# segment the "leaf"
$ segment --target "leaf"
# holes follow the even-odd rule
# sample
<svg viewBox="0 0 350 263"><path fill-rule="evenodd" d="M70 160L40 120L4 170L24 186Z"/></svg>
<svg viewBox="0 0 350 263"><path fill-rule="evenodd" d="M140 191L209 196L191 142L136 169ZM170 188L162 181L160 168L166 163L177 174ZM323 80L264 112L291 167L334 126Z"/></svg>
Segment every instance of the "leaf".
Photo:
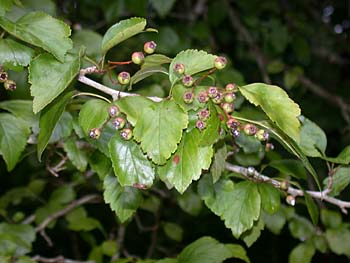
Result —
<svg viewBox="0 0 350 263"><path fill-rule="evenodd" d="M169 222L162 222L162 226L165 234L171 239L178 242L181 242L183 237L183 230L181 226L177 224Z"/></svg>
<svg viewBox="0 0 350 263"><path fill-rule="evenodd" d="M261 206L263 210L270 214L272 214L276 212L280 209L280 193L276 188L269 184L265 183L259 183L258 185L258 189L260 194L261 200Z"/></svg>
<svg viewBox="0 0 350 263"><path fill-rule="evenodd" d="M264 212L262 213L262 217L265 223L265 225L273 234L278 235L280 234L282 229L286 222L286 217L282 211L281 209L276 212L277 213L271 214L269 214Z"/></svg>
<svg viewBox="0 0 350 263"><path fill-rule="evenodd" d="M244 232L252 228L255 221L259 218L261 201L259 192L256 184L248 181L235 184L231 181L226 179L221 179L213 186L210 176L204 176L199 183L199 194L209 209L223 220L224 220L226 227L231 229L233 235L237 238Z"/></svg>
<svg viewBox="0 0 350 263"><path fill-rule="evenodd" d="M150 100L142 96L127 96L129 97L124 97L120 99L116 102L116 104L120 109L123 113L125 113L129 122L134 126L135 126L137 119L140 118L141 113L142 115L143 109L144 109L153 104L154 103Z"/></svg>
<svg viewBox="0 0 350 263"><path fill-rule="evenodd" d="M69 26L62 21L58 20L47 14L42 12L29 12L14 23L8 20L4 17L0 17L0 26L9 33L17 38L35 46L40 47L49 52L61 62L65 61L65 55L68 50L72 48L72 42L69 38L71 32Z"/></svg>
<svg viewBox="0 0 350 263"><path fill-rule="evenodd" d="M122 223L132 216L134 212L135 212L142 201L142 197L141 193L138 189L131 187L121 187L118 182L116 177L107 175L104 179L104 198L105 202L109 204L111 208L116 214L119 219Z"/></svg>
<svg viewBox="0 0 350 263"><path fill-rule="evenodd" d="M137 34L142 32L145 29L146 25L146 19L142 18L134 17L129 19L123 20L115 24L107 30L107 31L103 37L102 44L102 50L104 54L108 52L107 51L121 42Z"/></svg>
<svg viewBox="0 0 350 263"><path fill-rule="evenodd" d="M245 243L247 247L249 247L257 241L261 234L261 232L264 228L265 225L263 219L260 217L258 221L256 221L252 229L249 230L244 233L243 232L242 238Z"/></svg>
<svg viewBox="0 0 350 263"><path fill-rule="evenodd" d="M177 55L172 61L169 68L169 79L172 86L178 81L182 78L182 75L175 73L173 69L175 64L180 63L184 64L185 68L185 75L193 75L202 71L210 69L214 67L214 60L218 57L201 50L199 52L198 50L188 49L177 54Z"/></svg>
<svg viewBox="0 0 350 263"><path fill-rule="evenodd" d="M157 73L162 73L168 75L168 72L164 67L160 66L154 66L152 67L142 68L135 73L131 78L130 80L129 89L131 89L133 84L135 84L148 77L153 75Z"/></svg>
<svg viewBox="0 0 350 263"><path fill-rule="evenodd" d="M229 258L233 258L235 257L243 259L246 263L250 260L246 257L244 249L240 246L231 244L225 245L220 243L216 240L210 237L201 237L201 238L192 243L184 248L177 258L177 261L183 263L220 263Z"/></svg>
<svg viewBox="0 0 350 263"><path fill-rule="evenodd" d="M289 256L289 263L311 263L311 260L315 253L316 252L315 249L312 244L308 243L301 243L292 250Z"/></svg>
<svg viewBox="0 0 350 263"><path fill-rule="evenodd" d="M98 220L94 218L90 217L88 217L87 213L84 207L79 207L68 213L65 218L68 222L68 229L75 231L90 231L96 228L103 229L102 226Z"/></svg>
<svg viewBox="0 0 350 263"><path fill-rule="evenodd" d="M210 170L213 179L213 183L216 183L220 178L222 174L226 169L225 164L226 166L227 150L226 144L223 144L221 148L218 149L214 155L214 157Z"/></svg>
<svg viewBox="0 0 350 263"><path fill-rule="evenodd" d="M13 0L2 0L0 3L0 16L2 16L8 11L12 8L13 4Z"/></svg>
<svg viewBox="0 0 350 263"><path fill-rule="evenodd" d="M307 118L303 118L303 119L300 131L300 143L299 145L304 154L311 157L320 157L325 155L325 151L327 144L327 139L325 134L323 130L318 126Z"/></svg>
<svg viewBox="0 0 350 263"><path fill-rule="evenodd" d="M324 159L330 162L340 164L350 164L350 145L349 145L345 147L337 157L321 157Z"/></svg>
<svg viewBox="0 0 350 263"><path fill-rule="evenodd" d="M88 136L89 132L92 128L100 128L105 121L109 118L108 109L110 105L106 102L102 100L98 99L91 99L86 102L81 108L79 114L79 124L82 128L86 136Z"/></svg>
<svg viewBox="0 0 350 263"><path fill-rule="evenodd" d="M177 199L178 204L182 210L193 216L198 216L202 209L203 204L201 199L200 198L197 193L190 189L187 189L183 194L178 196Z"/></svg>
<svg viewBox="0 0 350 263"><path fill-rule="evenodd" d="M97 60L101 58L102 54L101 52L101 48L102 36L96 32L91 30L85 29L81 29L83 30L76 31L72 37L73 42L75 47L79 48L83 46L86 47L86 54L90 57Z"/></svg>
<svg viewBox="0 0 350 263"><path fill-rule="evenodd" d="M275 160L271 161L268 165L276 169L282 173L286 175L288 175L292 176L296 178L306 179L306 172L303 165L301 161L290 159L282 159L280 160Z"/></svg>
<svg viewBox="0 0 350 263"><path fill-rule="evenodd" d="M252 84L238 87L243 96L256 106L260 106L270 119L284 132L295 141L298 142L300 141L299 129L300 125L298 118L297 117L301 114L299 106L289 98L286 92L282 89L276 86L260 83L256 83Z"/></svg>
<svg viewBox="0 0 350 263"><path fill-rule="evenodd" d="M315 231L314 227L306 218L299 216L295 215L289 222L288 226L292 236L302 241L308 240L309 239L314 235Z"/></svg>
<svg viewBox="0 0 350 263"><path fill-rule="evenodd" d="M342 221L342 217L340 213L336 211L334 211L327 209L323 208L322 210L321 208L321 220L325 227L330 228L337 228L341 225Z"/></svg>
<svg viewBox="0 0 350 263"><path fill-rule="evenodd" d="M61 117L57 123L50 138L49 143L50 144L56 143L63 139L64 139L70 136L73 129L73 118L71 114L69 112L65 111L64 111Z"/></svg>
<svg viewBox="0 0 350 263"><path fill-rule="evenodd" d="M335 196L339 195L350 183L350 167L339 167L336 171L333 176L332 188L331 189L330 195ZM323 183L325 187L328 185L329 181L329 177L327 177L323 182Z"/></svg>
<svg viewBox="0 0 350 263"><path fill-rule="evenodd" d="M199 93L203 91L206 91L208 87L206 86L196 86L196 87L193 91L195 100L191 103L185 103L183 98L185 92L191 91L192 90L186 87L181 84L176 84L172 89L172 96L175 101L182 109L186 111L193 110L197 110L198 108L203 107L204 104L199 102L197 98L198 98Z"/></svg>
<svg viewBox="0 0 350 263"><path fill-rule="evenodd" d="M174 186L181 194L186 190L193 180L198 180L202 172L202 169L207 169L210 167L213 150L211 146L201 147L199 145L199 132L197 129L193 129L191 132L187 133L185 132L179 145L176 151L173 155L164 166L159 167L158 171L159 175L162 180L167 182Z"/></svg>
<svg viewBox="0 0 350 263"><path fill-rule="evenodd" d="M208 119L207 121L206 119L206 128L202 131L200 133L199 146L208 146L212 145L219 139L220 133L220 121L218 117L218 114L214 106L210 103L209 105L209 109L210 115Z"/></svg>
<svg viewBox="0 0 350 263"><path fill-rule="evenodd" d="M334 229L327 229L326 232L326 237L329 247L331 251L338 255L345 255L349 257L350 257L350 232L348 228L344 225L342 225L338 228Z"/></svg>
<svg viewBox="0 0 350 263"><path fill-rule="evenodd" d="M39 160L41 160L41 156L49 141L53 133L56 126L60 119L69 100L71 99L73 92L67 92L62 94L57 98L47 107L41 112L39 123L40 131L39 130L37 149L37 156Z"/></svg>
<svg viewBox="0 0 350 263"><path fill-rule="evenodd" d="M31 59L34 55L34 50L15 41L11 39L0 39L0 61L4 68L8 68L12 69L19 66L27 66L30 62Z"/></svg>
<svg viewBox="0 0 350 263"><path fill-rule="evenodd" d="M317 206L312 198L308 193L304 191L304 195L306 203L307 209L314 225L316 226L318 224L319 216L319 211Z"/></svg>
<svg viewBox="0 0 350 263"><path fill-rule="evenodd" d="M109 144L109 148L111 159L113 166L115 175L116 175L121 186L131 186L139 184L147 186L151 186L155 177L155 173L150 161L147 158L142 152L138 144L137 144L132 140L129 141L123 140L119 134L112 137Z"/></svg>
<svg viewBox="0 0 350 263"><path fill-rule="evenodd" d="M31 85L31 95L34 96L33 105L33 112L37 113L49 104L65 90L79 72L80 66L80 55L67 54L62 64L49 54L45 53L41 54L31 61L29 69L29 82Z"/></svg>
<svg viewBox="0 0 350 263"><path fill-rule="evenodd" d="M37 119L33 113L32 110L32 105L33 105L31 100L7 100L5 101L1 101L0 104L0 108L7 111L11 113L18 118L20 118L24 121L28 123L29 126L33 126L36 123Z"/></svg>
<svg viewBox="0 0 350 263"><path fill-rule="evenodd" d="M26 144L27 144L27 140L30 134L30 129L27 123L21 119L17 118L9 113L0 113L0 154L4 158L6 165L8 171L11 171L19 160L21 154L25 148Z"/></svg>
<svg viewBox="0 0 350 263"><path fill-rule="evenodd" d="M158 103L153 103L148 107L144 109L138 119L134 129L134 138L140 143L143 150L151 158L154 163L161 165L166 163L166 161L176 149L182 135L182 130L186 128L188 123L188 115L171 99L169 100L164 100Z"/></svg>
<svg viewBox="0 0 350 263"><path fill-rule="evenodd" d="M163 64L167 64L171 63L172 59L162 54L153 54L145 57L143 64L141 65L141 69L143 69L151 67L158 66Z"/></svg>
<svg viewBox="0 0 350 263"><path fill-rule="evenodd" d="M90 157L88 162L92 170L97 173L100 179L103 180L105 176L109 175L112 171L112 165L110 159L106 157L107 156L97 150L96 149Z"/></svg>
<svg viewBox="0 0 350 263"><path fill-rule="evenodd" d="M169 13L173 6L176 1L174 0L169 0L165 1L159 0L150 0L150 1L152 5L155 9L160 17L164 17Z"/></svg>
<svg viewBox="0 0 350 263"><path fill-rule="evenodd" d="M88 161L87 153L83 150L79 149L76 140L73 138L69 138L64 142L63 147L68 157L72 163L79 171L84 172L86 169Z"/></svg>

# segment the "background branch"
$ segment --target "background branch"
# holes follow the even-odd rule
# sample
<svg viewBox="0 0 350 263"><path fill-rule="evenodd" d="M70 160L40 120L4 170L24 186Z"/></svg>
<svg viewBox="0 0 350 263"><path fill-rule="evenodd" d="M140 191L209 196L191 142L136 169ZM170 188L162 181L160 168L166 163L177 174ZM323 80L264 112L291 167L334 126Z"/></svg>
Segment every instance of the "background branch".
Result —
<svg viewBox="0 0 350 263"><path fill-rule="evenodd" d="M37 256L32 257L31 259L37 262L46 263L95 263L95 261L80 261L64 258L63 256L59 256L54 258L48 258L37 255Z"/></svg>

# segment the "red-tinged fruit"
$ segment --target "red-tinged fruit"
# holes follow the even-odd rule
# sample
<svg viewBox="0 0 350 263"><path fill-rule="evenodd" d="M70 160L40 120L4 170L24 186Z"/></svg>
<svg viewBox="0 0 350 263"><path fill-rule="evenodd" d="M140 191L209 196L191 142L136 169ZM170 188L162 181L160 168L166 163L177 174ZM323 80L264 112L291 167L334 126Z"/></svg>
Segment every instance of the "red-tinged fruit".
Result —
<svg viewBox="0 0 350 263"><path fill-rule="evenodd" d="M130 74L128 72L124 71L119 73L117 78L119 83L122 85L125 85L129 83L130 81Z"/></svg>
<svg viewBox="0 0 350 263"><path fill-rule="evenodd" d="M232 103L235 99L236 97L234 93L226 93L224 97L224 101L228 103Z"/></svg>
<svg viewBox="0 0 350 263"><path fill-rule="evenodd" d="M230 129L237 129L240 125L239 121L232 117L228 119L226 123L226 126Z"/></svg>
<svg viewBox="0 0 350 263"><path fill-rule="evenodd" d="M221 108L227 113L228 113L228 114L233 112L234 110L234 105L231 103L225 102L221 104Z"/></svg>
<svg viewBox="0 0 350 263"><path fill-rule="evenodd" d="M134 52L132 55L131 59L133 63L139 65L143 63L144 62L144 58L145 58L143 53L141 52Z"/></svg>
<svg viewBox="0 0 350 263"><path fill-rule="evenodd" d="M221 56L217 57L214 61L214 66L215 68L220 70L221 69L225 68L225 67L227 63L227 59L225 57Z"/></svg>
<svg viewBox="0 0 350 263"><path fill-rule="evenodd" d="M112 124L115 128L115 129L119 130L125 127L126 122L124 118L120 117L115 118L112 122Z"/></svg>
<svg viewBox="0 0 350 263"><path fill-rule="evenodd" d="M189 75L185 75L182 80L184 86L187 87L191 87L193 85L194 81L193 77Z"/></svg>
<svg viewBox="0 0 350 263"><path fill-rule="evenodd" d="M210 114L209 110L205 109L200 110L197 114L198 118L198 119L204 121L208 119L210 115Z"/></svg>
<svg viewBox="0 0 350 263"><path fill-rule="evenodd" d="M224 95L222 95L224 94L220 91L219 90L214 98L212 98L213 103L218 104L220 104L223 100Z"/></svg>
<svg viewBox="0 0 350 263"><path fill-rule="evenodd" d="M288 204L292 206L294 206L296 202L295 197L291 195L288 195L286 198L287 205Z"/></svg>
<svg viewBox="0 0 350 263"><path fill-rule="evenodd" d="M228 92L236 92L237 90L237 85L233 83L230 83L225 86L225 90Z"/></svg>
<svg viewBox="0 0 350 263"><path fill-rule="evenodd" d="M256 134L258 130L258 129L255 125L251 124L246 124L243 126L243 130L245 134L251 136Z"/></svg>
<svg viewBox="0 0 350 263"><path fill-rule="evenodd" d="M176 63L173 68L174 72L178 74L184 74L185 70L185 65L181 63Z"/></svg>
<svg viewBox="0 0 350 263"><path fill-rule="evenodd" d="M209 87L207 93L210 98L215 98L217 95L219 91L217 87Z"/></svg>
<svg viewBox="0 0 350 263"><path fill-rule="evenodd" d="M268 132L262 129L260 129L260 131L259 129L255 135L256 138L260 141L267 141L269 138L270 137Z"/></svg>
<svg viewBox="0 0 350 263"><path fill-rule="evenodd" d="M120 110L118 106L112 105L114 106L109 107L108 112L110 117L115 117L119 115L120 114Z"/></svg>
<svg viewBox="0 0 350 263"><path fill-rule="evenodd" d="M7 90L14 91L16 88L16 82L12 80L7 79L4 83L4 88Z"/></svg>
<svg viewBox="0 0 350 263"><path fill-rule="evenodd" d="M186 91L183 96L183 99L186 104L188 104L192 103L194 99L194 95L192 91Z"/></svg>
<svg viewBox="0 0 350 263"><path fill-rule="evenodd" d="M272 143L266 143L265 148L265 150L266 152L273 151L275 147L274 146Z"/></svg>
<svg viewBox="0 0 350 263"><path fill-rule="evenodd" d="M89 132L89 137L92 139L99 139L99 138L101 135L101 129L99 128L92 128Z"/></svg>
<svg viewBox="0 0 350 263"><path fill-rule="evenodd" d="M200 103L205 103L209 100L208 93L206 91L202 91L198 94L197 98Z"/></svg>
<svg viewBox="0 0 350 263"><path fill-rule="evenodd" d="M133 137L133 133L131 129L129 128L124 128L120 133L121 138L125 140L129 140Z"/></svg>
<svg viewBox="0 0 350 263"><path fill-rule="evenodd" d="M148 41L150 42L146 42L144 45L144 49L145 53L150 54L154 53L157 46L157 44L153 41Z"/></svg>
<svg viewBox="0 0 350 263"><path fill-rule="evenodd" d="M196 128L197 128L201 131L205 129L206 127L206 123L202 120L197 120L196 124Z"/></svg>
<svg viewBox="0 0 350 263"><path fill-rule="evenodd" d="M5 71L1 71L0 74L0 83L4 83L8 78L8 73Z"/></svg>

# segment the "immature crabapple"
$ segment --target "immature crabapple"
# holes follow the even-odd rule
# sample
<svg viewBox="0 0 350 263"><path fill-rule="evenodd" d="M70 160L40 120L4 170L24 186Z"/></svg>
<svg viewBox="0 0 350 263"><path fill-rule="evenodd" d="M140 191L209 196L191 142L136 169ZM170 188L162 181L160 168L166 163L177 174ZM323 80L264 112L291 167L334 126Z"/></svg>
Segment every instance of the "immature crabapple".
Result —
<svg viewBox="0 0 350 263"><path fill-rule="evenodd" d="M124 71L119 73L117 78L119 83L123 85L125 85L129 83L130 81L130 74L128 72Z"/></svg>
<svg viewBox="0 0 350 263"><path fill-rule="evenodd" d="M157 46L157 44L153 41L148 41L150 42L146 42L144 45L144 49L145 53L150 54L154 53Z"/></svg>

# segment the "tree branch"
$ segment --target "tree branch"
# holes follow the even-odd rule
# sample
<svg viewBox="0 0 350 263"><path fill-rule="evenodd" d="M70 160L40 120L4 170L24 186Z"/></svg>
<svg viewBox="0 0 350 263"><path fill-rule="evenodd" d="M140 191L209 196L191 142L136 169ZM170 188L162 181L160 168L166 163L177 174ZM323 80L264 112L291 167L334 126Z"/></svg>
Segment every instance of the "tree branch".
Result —
<svg viewBox="0 0 350 263"><path fill-rule="evenodd" d="M247 168L235 165L229 164L231 163L226 163L226 169L233 172L237 173L243 176L247 179L254 181L268 183L278 189L281 189L281 183L278 181L262 174L254 170L253 174L249 173ZM327 195L328 191L305 191L312 197L330 203L339 207L343 213L347 213L346 209L350 208L350 202L340 200L336 198ZM304 196L304 191L289 186L286 192L291 195L295 197L300 196Z"/></svg>
<svg viewBox="0 0 350 263"><path fill-rule="evenodd" d="M64 258L63 256L59 256L54 258L47 258L37 255L31 258L31 259L37 262L46 263L97 263L94 261L80 261Z"/></svg>

